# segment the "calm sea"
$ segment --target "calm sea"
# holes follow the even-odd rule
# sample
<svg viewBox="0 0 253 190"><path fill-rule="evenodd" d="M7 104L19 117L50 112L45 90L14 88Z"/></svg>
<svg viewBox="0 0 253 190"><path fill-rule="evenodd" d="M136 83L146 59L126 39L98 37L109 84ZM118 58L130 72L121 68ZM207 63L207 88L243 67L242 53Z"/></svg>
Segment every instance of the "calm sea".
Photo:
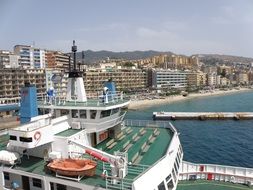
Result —
<svg viewBox="0 0 253 190"><path fill-rule="evenodd" d="M193 121L193 120L188 121L182 120L172 122L180 133L180 138L184 151L184 160L197 163L207 163L249 167L253 167L253 120L236 121L232 120ZM191 99L180 102L164 105L159 105L136 111L128 111L126 118L129 119L141 119L143 120L152 119L152 113L155 111L183 111L187 112L194 111L208 111L227 112L225 111L234 112L253 112L253 91L249 91L230 95L223 96L207 97L196 99Z"/></svg>

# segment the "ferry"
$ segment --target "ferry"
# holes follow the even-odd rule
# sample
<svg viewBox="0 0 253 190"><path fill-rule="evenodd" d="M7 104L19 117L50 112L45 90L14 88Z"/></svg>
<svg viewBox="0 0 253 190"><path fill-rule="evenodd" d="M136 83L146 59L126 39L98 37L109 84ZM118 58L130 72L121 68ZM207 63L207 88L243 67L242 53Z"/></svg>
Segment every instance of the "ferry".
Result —
<svg viewBox="0 0 253 190"><path fill-rule="evenodd" d="M72 48L74 64L68 75L67 97L55 96L52 87L46 96L37 101L36 88L28 83L21 91L20 126L6 130L0 134L0 188L4 190L74 190L107 189L157 190L226 189L249 189L244 184L251 185L253 181L253 169L209 164L197 164L183 161L183 150L180 143L179 134L174 126L170 122L134 120L124 120L125 109L131 101L122 93L116 91L115 85L110 79L95 97L86 94L81 71L76 68L75 54L77 48L74 43Z"/></svg>
<svg viewBox="0 0 253 190"><path fill-rule="evenodd" d="M85 89L81 71L76 68L76 54L77 48L74 42L72 48L74 62L69 73L66 97L55 96L52 87L45 97L37 101L36 88L28 83L21 91L20 126L9 129L7 133L1 136L0 159L0 187L5 190L15 189L34 190L44 189L49 190L119 189L147 190L162 189L176 190L178 184L179 172L183 157L183 152L180 142L178 133L174 126L169 123L128 120L124 120L125 109L131 101L122 93L116 91L115 85L110 79L95 97L87 95Z"/></svg>

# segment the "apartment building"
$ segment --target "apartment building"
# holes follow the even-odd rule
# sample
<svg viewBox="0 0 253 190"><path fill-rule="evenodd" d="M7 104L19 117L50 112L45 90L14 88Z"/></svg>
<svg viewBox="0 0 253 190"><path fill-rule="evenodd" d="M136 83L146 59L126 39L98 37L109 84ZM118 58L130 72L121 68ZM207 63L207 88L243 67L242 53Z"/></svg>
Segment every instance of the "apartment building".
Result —
<svg viewBox="0 0 253 190"><path fill-rule="evenodd" d="M45 50L40 49L32 46L22 45L17 45L15 46L14 47L14 54L18 55L20 56L19 63L20 67L23 68L45 68Z"/></svg>
<svg viewBox="0 0 253 190"><path fill-rule="evenodd" d="M217 84L217 73L208 73L207 76L207 85L213 87L215 87Z"/></svg>
<svg viewBox="0 0 253 190"><path fill-rule="evenodd" d="M183 88L187 87L187 77L188 73L183 71L171 70L157 69L153 69L147 73L152 76L149 76L149 78L151 78L152 83L150 87L159 89L164 88Z"/></svg>
<svg viewBox="0 0 253 190"><path fill-rule="evenodd" d="M45 70L43 69L0 69L0 98L13 98L20 97L20 90L24 85L24 83L28 82L35 85L37 89L37 95L40 96L44 95L46 91L45 84Z"/></svg>
<svg viewBox="0 0 253 190"><path fill-rule="evenodd" d="M56 68L62 70L68 70L69 68L69 55L63 53L59 51L54 51L46 50L45 54L46 62L46 68Z"/></svg>
<svg viewBox="0 0 253 190"><path fill-rule="evenodd" d="M97 92L100 88L102 91L104 83L110 79L112 79L116 84L117 91L125 91L127 92L133 90L135 90L133 91L145 89L147 86L147 76L146 71L145 71L138 69L125 69L123 68L119 69L115 68L105 69L98 68L94 69L88 69L84 71L84 82L85 88L87 93Z"/></svg>
<svg viewBox="0 0 253 190"><path fill-rule="evenodd" d="M237 79L237 83L239 84L246 85L244 84L249 84L249 77L247 73L238 73L236 77Z"/></svg>
<svg viewBox="0 0 253 190"><path fill-rule="evenodd" d="M197 87L205 86L206 85L207 77L206 79L206 74L202 72L198 71L200 72L191 72L187 74L187 78L188 86Z"/></svg>
<svg viewBox="0 0 253 190"><path fill-rule="evenodd" d="M0 50L0 66L1 70L3 68L18 68L19 66L19 56L14 54L14 53L7 50Z"/></svg>
<svg viewBox="0 0 253 190"><path fill-rule="evenodd" d="M197 56L192 56L188 57L188 56L179 55L171 54L173 55L161 54L163 55L154 56L150 58L150 62L154 65L160 68L169 69L180 69L178 70L187 69L192 69L197 70L199 65L199 60Z"/></svg>

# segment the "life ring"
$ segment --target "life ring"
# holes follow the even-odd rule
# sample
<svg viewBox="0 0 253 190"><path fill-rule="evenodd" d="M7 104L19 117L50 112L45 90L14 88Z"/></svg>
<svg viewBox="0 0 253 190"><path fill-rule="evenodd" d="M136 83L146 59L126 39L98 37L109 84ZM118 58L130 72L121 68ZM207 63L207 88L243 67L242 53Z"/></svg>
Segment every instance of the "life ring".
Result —
<svg viewBox="0 0 253 190"><path fill-rule="evenodd" d="M35 131L34 138L37 142L41 137L41 134L38 130L36 133Z"/></svg>

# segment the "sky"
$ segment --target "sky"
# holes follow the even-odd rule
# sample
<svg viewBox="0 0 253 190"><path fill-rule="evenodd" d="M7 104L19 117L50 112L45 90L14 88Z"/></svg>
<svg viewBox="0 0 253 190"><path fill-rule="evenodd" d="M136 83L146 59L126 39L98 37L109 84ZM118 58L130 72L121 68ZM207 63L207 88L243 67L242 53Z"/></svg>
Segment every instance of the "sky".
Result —
<svg viewBox="0 0 253 190"><path fill-rule="evenodd" d="M253 57L253 0L142 0L0 0L0 49L13 50L14 45L21 44L30 45L35 44L36 47L69 52L71 49L72 40L75 40L79 51L86 50L101 50L122 51L145 50L171 51L178 54L183 54L187 55L209 53L235 55L240 56Z"/></svg>

